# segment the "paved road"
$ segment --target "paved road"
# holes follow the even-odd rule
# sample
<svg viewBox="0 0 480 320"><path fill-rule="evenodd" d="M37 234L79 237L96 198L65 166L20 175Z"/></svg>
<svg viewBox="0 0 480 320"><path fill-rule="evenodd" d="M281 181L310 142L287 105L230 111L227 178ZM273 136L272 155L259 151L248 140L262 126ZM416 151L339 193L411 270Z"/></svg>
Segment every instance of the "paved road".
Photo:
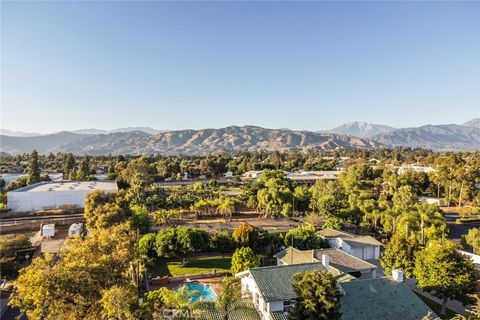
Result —
<svg viewBox="0 0 480 320"><path fill-rule="evenodd" d="M480 228L480 222L473 222L460 224L456 224L455 221L459 216L458 214L451 212L446 212L445 217L450 228L450 232L448 236L448 238L455 241L459 241L461 237L461 235L465 235L467 234L469 229L474 228Z"/></svg>

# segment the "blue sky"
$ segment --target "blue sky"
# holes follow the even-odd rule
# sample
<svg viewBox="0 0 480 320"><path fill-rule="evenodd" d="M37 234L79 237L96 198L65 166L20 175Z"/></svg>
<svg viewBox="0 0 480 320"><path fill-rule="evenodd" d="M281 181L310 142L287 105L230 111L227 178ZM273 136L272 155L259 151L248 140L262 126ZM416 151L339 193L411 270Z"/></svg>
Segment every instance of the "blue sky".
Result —
<svg viewBox="0 0 480 320"><path fill-rule="evenodd" d="M160 129L200 128L250 124L268 127L316 130L332 128L342 123L357 120L401 127L445 123L461 123L480 115L480 2L40 2L1 2L1 126L5 129L42 132L96 127L106 129L128 126L149 126Z"/></svg>

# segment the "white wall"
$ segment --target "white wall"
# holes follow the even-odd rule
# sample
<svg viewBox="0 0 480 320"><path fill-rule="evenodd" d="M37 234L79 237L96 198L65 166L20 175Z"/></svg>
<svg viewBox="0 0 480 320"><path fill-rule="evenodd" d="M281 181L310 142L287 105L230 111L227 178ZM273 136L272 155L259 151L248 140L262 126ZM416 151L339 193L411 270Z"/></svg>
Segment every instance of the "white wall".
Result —
<svg viewBox="0 0 480 320"><path fill-rule="evenodd" d="M268 303L265 302L261 293L256 284L252 276L249 274L241 277L241 290L243 295L248 294L250 295L253 303L256 307L260 315L262 320L270 320L270 309ZM256 305L255 300L255 296L257 293L259 296L259 303L260 304ZM267 310L265 313L264 308L265 304L267 304Z"/></svg>
<svg viewBox="0 0 480 320"><path fill-rule="evenodd" d="M479 255L475 255L475 254L459 250L458 251L464 255L465 255L471 258L472 261L476 264L480 264L480 257Z"/></svg>
<svg viewBox="0 0 480 320"><path fill-rule="evenodd" d="M63 205L76 205L80 207L84 207L84 200L87 194L88 194L95 190L70 190L68 191L51 191L19 192L11 192L7 193L7 199L8 207L13 211L30 211L52 209L57 208Z"/></svg>

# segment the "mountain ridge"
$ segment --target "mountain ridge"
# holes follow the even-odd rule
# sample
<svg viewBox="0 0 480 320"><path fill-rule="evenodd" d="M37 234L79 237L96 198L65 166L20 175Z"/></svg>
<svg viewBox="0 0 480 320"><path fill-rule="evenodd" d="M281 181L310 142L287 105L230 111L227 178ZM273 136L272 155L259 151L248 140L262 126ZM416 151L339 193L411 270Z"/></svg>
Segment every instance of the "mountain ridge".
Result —
<svg viewBox="0 0 480 320"><path fill-rule="evenodd" d="M36 137L33 144L27 146L20 137L13 137L1 136L1 150L10 154L29 152L35 148L39 153L60 152L72 152L78 154L151 154L155 153L170 154L204 154L217 151L260 150L285 150L310 149L327 150L337 148L372 148L384 146L374 141L345 135L330 133L320 133L308 131L301 131L269 129L253 126L230 126L225 128L196 130L191 129L162 132L153 135L140 131L125 132L91 135L83 135L72 133L65 133ZM65 142L55 135L61 135Z"/></svg>
<svg viewBox="0 0 480 320"><path fill-rule="evenodd" d="M0 135L0 151L12 154L30 152L34 149L41 153L58 152L72 152L78 154L150 154L154 153L169 154L205 154L218 151L257 150L304 150L308 149L327 150L338 148L371 148L400 146L431 149L437 151L463 151L480 150L480 129L477 125L479 119L474 119L462 125L453 124L437 125L426 125L418 127L394 129L390 127L383 129L391 130L373 135L367 138L340 133L328 132L316 132L305 130L277 129L269 129L251 125L241 126L230 126L222 128L190 129L147 133L141 130L135 130L146 127L133 127L127 132L121 131L117 132L89 131L98 129L85 129L75 132L64 131L52 134L29 137L19 137ZM372 124L357 122L353 122L353 127L362 128L373 133Z"/></svg>
<svg viewBox="0 0 480 320"><path fill-rule="evenodd" d="M393 131L397 129L386 125L370 123L371 122L352 121L354 122L349 122L329 130L327 132L346 134L363 138L369 138L377 134Z"/></svg>

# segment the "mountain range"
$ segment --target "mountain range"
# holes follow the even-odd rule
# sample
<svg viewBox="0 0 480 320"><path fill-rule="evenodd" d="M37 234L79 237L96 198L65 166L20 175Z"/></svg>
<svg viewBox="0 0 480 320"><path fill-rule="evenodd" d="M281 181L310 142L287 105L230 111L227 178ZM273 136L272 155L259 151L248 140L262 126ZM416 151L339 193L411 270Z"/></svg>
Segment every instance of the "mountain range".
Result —
<svg viewBox="0 0 480 320"><path fill-rule="evenodd" d="M22 136L0 135L0 152L11 154L30 152L35 148L39 153L60 152L71 152L77 154L89 154L93 155L110 154L204 154L217 151L256 150L302 150L306 149L327 150L338 148L374 148L399 146L424 148L438 151L455 150L467 151L480 149L480 117L463 124L429 125L413 128L395 128L387 126L360 122L352 122L327 131L319 132L284 129L269 129L253 126L232 126L216 129L164 131L143 127L118 129L109 131L96 129L83 129L72 132L64 131L50 134L33 136Z"/></svg>
<svg viewBox="0 0 480 320"><path fill-rule="evenodd" d="M396 128L384 125L378 124L371 124L373 123L354 121L356 122L350 122L339 126L326 132L332 132L334 133L345 134L365 138L369 138L378 134L389 132L396 130Z"/></svg>

